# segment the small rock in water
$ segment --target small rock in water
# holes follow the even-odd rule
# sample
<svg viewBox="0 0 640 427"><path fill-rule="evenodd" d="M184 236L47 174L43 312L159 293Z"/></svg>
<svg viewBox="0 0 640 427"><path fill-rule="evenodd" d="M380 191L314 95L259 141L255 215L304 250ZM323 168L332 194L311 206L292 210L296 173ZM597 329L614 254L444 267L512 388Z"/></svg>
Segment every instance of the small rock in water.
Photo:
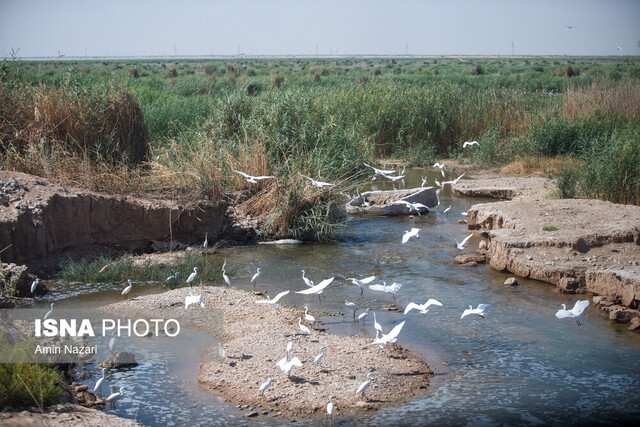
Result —
<svg viewBox="0 0 640 427"><path fill-rule="evenodd" d="M512 278L508 278L504 283L504 285L509 286L515 286L519 285L519 284L518 280L514 277L510 277Z"/></svg>
<svg viewBox="0 0 640 427"><path fill-rule="evenodd" d="M244 417L255 417L259 415L258 412L254 411L250 412L244 415Z"/></svg>
<svg viewBox="0 0 640 427"><path fill-rule="evenodd" d="M137 365L134 354L126 352L119 352L114 354L108 359L97 365L102 368L111 369L118 367L129 366L133 366Z"/></svg>

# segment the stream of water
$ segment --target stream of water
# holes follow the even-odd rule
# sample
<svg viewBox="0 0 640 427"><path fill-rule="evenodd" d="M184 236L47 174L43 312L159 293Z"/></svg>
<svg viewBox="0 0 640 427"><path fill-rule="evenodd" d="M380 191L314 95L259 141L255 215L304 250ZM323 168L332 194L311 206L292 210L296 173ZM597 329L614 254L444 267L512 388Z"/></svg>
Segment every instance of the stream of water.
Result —
<svg viewBox="0 0 640 427"><path fill-rule="evenodd" d="M400 403L357 418L347 415L333 421L340 424L390 425L429 424L480 425L584 424L640 421L640 337L609 320L592 305L585 310L580 328L570 319L558 320L554 315L562 303L570 306L587 296L559 294L552 285L520 279L521 286L505 287L503 283L508 275L491 270L488 266L462 267L451 263L457 252L451 234L460 240L466 236L466 225L457 224L462 212L480 200L454 197L446 187L440 195L441 207L423 216L388 218L350 218L345 229L330 242L289 246L258 245L223 249L234 286L251 290L249 280L258 266L262 271L258 287L273 295L285 289L302 290L301 269L316 283L325 278L377 276L376 282L403 283L395 303L401 310L410 302L422 303L434 297L445 306L431 308L426 318L415 311L407 315L381 309L394 302L393 296L366 290L361 298L359 288L339 279L325 291L321 303L317 297L289 294L285 303L297 307L308 305L311 312L340 313L344 315L321 317L329 332L375 337L372 323L354 324L351 310L343 305L345 299L375 310L385 332L402 321L407 320L397 343L426 358L435 373L429 392L418 399ZM199 389L195 381L198 370L198 351L206 340L194 331L185 335L179 346L151 346L140 351L158 356L134 368L114 372L104 385L128 384L127 394L109 411L151 425L239 425L248 423L239 409ZM68 284L60 286L40 303L43 307L54 299L59 306L105 304L116 299L123 284L102 285ZM489 302L486 319L473 316L459 319L465 307ZM290 419L262 416L252 419L251 424L282 425ZM421 170L407 170L406 188L420 185ZM403 231L415 227L420 229L420 237L401 245ZM140 293L160 292L158 285L137 286ZM377 181L373 184L380 189L390 189L392 183ZM323 418L304 420L305 424L323 424ZM479 239L472 238L468 246L474 251ZM92 386L98 374L84 381ZM449 205L453 207L446 215L441 212Z"/></svg>

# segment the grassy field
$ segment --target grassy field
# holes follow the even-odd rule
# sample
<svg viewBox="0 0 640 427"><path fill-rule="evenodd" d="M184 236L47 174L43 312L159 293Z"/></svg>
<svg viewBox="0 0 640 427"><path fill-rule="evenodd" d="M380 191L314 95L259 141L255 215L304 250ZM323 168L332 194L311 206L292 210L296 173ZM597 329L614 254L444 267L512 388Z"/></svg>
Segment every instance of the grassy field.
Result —
<svg viewBox="0 0 640 427"><path fill-rule="evenodd" d="M3 167L98 189L121 192L171 189L182 194L200 193L213 199L228 191L246 189L252 193L244 208L263 220L265 235L313 238L318 232L330 233L339 222L338 191L352 192L365 175L362 163L390 157L402 159L414 166L428 165L436 159L451 157L483 166L525 165L559 178L562 194L572 197L592 197L640 205L640 58L595 58L514 57L510 58L371 58L164 60L31 62L5 61L0 68L0 130ZM275 174L278 180L251 186L232 172L234 168L255 175ZM299 173L338 183L337 190L317 191L304 182ZM478 140L481 146L462 151L462 141Z"/></svg>

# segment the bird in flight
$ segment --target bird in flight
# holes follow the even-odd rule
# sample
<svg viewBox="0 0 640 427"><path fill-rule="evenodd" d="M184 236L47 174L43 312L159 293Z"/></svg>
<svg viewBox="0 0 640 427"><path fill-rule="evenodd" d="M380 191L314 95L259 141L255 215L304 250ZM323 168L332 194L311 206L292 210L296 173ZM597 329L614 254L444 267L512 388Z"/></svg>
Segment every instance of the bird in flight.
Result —
<svg viewBox="0 0 640 427"><path fill-rule="evenodd" d="M485 310L492 304L479 304L477 308L473 309L471 305L470 305L468 309L465 310L461 316L461 319L468 315L475 314L483 318L484 320L485 316Z"/></svg>
<svg viewBox="0 0 640 427"><path fill-rule="evenodd" d="M567 318L574 318L578 326L582 326L580 322L579 317L583 312L589 304L589 300L578 300L575 304L571 310L567 310L565 304L562 304L562 309L558 310L555 315L558 319Z"/></svg>
<svg viewBox="0 0 640 427"><path fill-rule="evenodd" d="M405 232L402 238L402 244L406 243L410 238L415 236L417 239L420 229L418 228L413 228L409 231L404 230L406 231Z"/></svg>
<svg viewBox="0 0 640 427"><path fill-rule="evenodd" d="M468 146L476 145L480 145L478 141L468 141L463 143L463 149L467 147Z"/></svg>
<svg viewBox="0 0 640 427"><path fill-rule="evenodd" d="M462 242L458 242L456 238L451 235L455 242L458 250L463 251L465 248L465 246L470 238L474 235L473 234L469 234Z"/></svg>
<svg viewBox="0 0 640 427"><path fill-rule="evenodd" d="M364 165L365 166L370 168L377 174L384 176L395 173L395 170L386 170L378 169L365 163L363 163Z"/></svg>
<svg viewBox="0 0 640 427"><path fill-rule="evenodd" d="M299 174L303 177L309 179L314 186L321 189L328 186L334 186L335 184L315 180L312 178L302 174Z"/></svg>
<svg viewBox="0 0 640 427"><path fill-rule="evenodd" d="M252 176L240 171L234 170L232 171L236 173L237 173L244 177L248 182L253 183L258 183L258 181L266 179L272 179L276 177L272 176Z"/></svg>

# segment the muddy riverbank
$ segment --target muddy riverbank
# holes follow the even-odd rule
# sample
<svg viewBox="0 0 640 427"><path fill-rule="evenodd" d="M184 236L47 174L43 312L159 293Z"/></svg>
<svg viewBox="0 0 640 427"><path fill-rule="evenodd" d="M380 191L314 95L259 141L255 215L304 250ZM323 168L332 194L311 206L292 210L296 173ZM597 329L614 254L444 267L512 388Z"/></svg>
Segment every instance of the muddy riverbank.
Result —
<svg viewBox="0 0 640 427"><path fill-rule="evenodd" d="M3 261L28 265L32 273L45 272L62 260L111 249L126 251L151 251L155 242L166 242L171 241L191 244L203 241L206 232L212 242L219 238L232 227L225 223L228 205L225 201L213 202L205 200L182 202L163 197L155 199L113 195L93 192L77 188L61 187L42 178L18 172L0 171L0 247Z"/></svg>
<svg viewBox="0 0 640 427"><path fill-rule="evenodd" d="M243 290L214 287L195 287L192 292L203 295L205 309L190 307L188 312L181 308L185 319L199 330L218 336L220 330L215 312L222 313L223 323L222 331L225 355L219 360L208 360L201 364L198 380L201 387L231 402L251 408L258 413L300 417L323 414L331 395L336 406L335 414L369 411L422 394L427 390L432 371L422 359L396 344L387 344L383 349L371 345L373 339L351 335L336 335L312 328L310 335L301 334L297 319L305 316L303 311L284 305L275 310L267 304L256 304L262 297ZM159 294L145 296L107 306L103 310L128 316L149 316L160 315L175 307L183 307L189 289L182 288ZM289 378L275 364L286 355L286 348L292 336L295 353L304 366L294 367ZM364 399L355 392L370 371L374 376ZM259 386L272 377L272 383L263 396L258 393ZM325 355L320 363L312 362L325 346Z"/></svg>
<svg viewBox="0 0 640 427"><path fill-rule="evenodd" d="M466 218L469 230L479 234L487 240L487 258L492 268L501 271L508 271L518 276L554 284L560 291L568 293L592 293L597 304L615 321L626 323L631 322L631 329L638 330L640 325L640 207L586 199L561 199L555 197L556 189L553 181L537 177L494 177L486 179L460 181L453 189L459 195L504 198L511 200L475 205L468 210Z"/></svg>

